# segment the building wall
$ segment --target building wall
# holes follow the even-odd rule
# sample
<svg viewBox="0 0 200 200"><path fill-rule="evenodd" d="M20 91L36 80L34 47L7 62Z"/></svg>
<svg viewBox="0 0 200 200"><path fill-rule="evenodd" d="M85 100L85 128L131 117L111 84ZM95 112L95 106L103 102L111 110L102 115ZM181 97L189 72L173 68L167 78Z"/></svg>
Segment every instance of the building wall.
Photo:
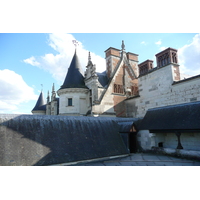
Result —
<svg viewBox="0 0 200 200"><path fill-rule="evenodd" d="M125 101L127 117L144 117L148 109L157 107L161 107L169 105L173 105L191 102L196 101L200 101L200 76L195 77L180 81L176 81L178 78L177 71L177 66L170 65L160 68L138 78L139 96L135 98L129 99ZM158 142L164 142L162 147L171 148L177 148L177 135L168 133L167 135L162 133L160 134L152 134L145 130L141 130L138 134L138 141L142 149L151 149L152 145L158 147ZM182 133L181 138L181 142L184 149L196 150L200 150L200 144L199 146L200 137L197 133L192 136L190 135L194 133Z"/></svg>
<svg viewBox="0 0 200 200"><path fill-rule="evenodd" d="M51 115L51 104L49 102L46 106L46 115Z"/></svg>
<svg viewBox="0 0 200 200"><path fill-rule="evenodd" d="M58 108L57 101L53 101L51 102L50 103L50 107L51 111L50 109L51 115L58 115L58 114L57 110L58 112L57 106Z"/></svg>
<svg viewBox="0 0 200 200"><path fill-rule="evenodd" d="M155 134L149 133L149 131L147 130L140 130L137 134L137 140L139 145L139 149L143 150L147 150L151 149L152 146L155 146Z"/></svg>
<svg viewBox="0 0 200 200"><path fill-rule="evenodd" d="M35 115L45 115L46 114L45 110L38 110L36 111L32 111L32 114Z"/></svg>
<svg viewBox="0 0 200 200"><path fill-rule="evenodd" d="M142 76L138 78L139 94L140 97L127 100L126 101L127 117L144 117L148 109L152 108L165 106L169 105L173 105L195 101L200 101L200 77L192 79L174 84L173 83L177 78L175 71L177 70L176 66L169 65Z"/></svg>
<svg viewBox="0 0 200 200"><path fill-rule="evenodd" d="M159 143L163 143L163 148L169 148L176 149L178 144L178 139L175 133L149 133L149 131L147 130L140 130L137 135L138 144L139 144L141 149L144 150L149 150L153 147L159 147ZM180 139L181 143L182 146L184 150L191 150L200 151L200 147L199 143L200 139L200 134L195 132L193 133L181 133Z"/></svg>
<svg viewBox="0 0 200 200"><path fill-rule="evenodd" d="M69 89L63 89L58 91L59 99L59 115L85 115L89 109L90 108L89 97L89 90L87 89L67 88ZM72 106L68 106L68 98L72 98Z"/></svg>
<svg viewBox="0 0 200 200"><path fill-rule="evenodd" d="M180 139L183 149L188 150L194 150L199 151L200 149L199 140L200 142L200 134L198 133L181 133ZM178 144L178 139L175 133L157 133L155 139L155 146L158 147L158 143L161 142L163 142L163 147L166 148L171 148L176 149Z"/></svg>
<svg viewBox="0 0 200 200"><path fill-rule="evenodd" d="M115 115L118 117L126 117L126 108L124 100L129 96L136 95L136 94L138 90L138 81L136 78L137 70L137 62L135 61L131 61L129 62L125 53L124 52L121 62L116 66L109 66L113 69L115 69L113 78L112 76L111 79L111 83L110 81L109 86L102 94L102 99L100 99L100 104L96 105L94 105L93 109L93 113L102 115L103 114ZM132 70L130 68L131 66Z"/></svg>

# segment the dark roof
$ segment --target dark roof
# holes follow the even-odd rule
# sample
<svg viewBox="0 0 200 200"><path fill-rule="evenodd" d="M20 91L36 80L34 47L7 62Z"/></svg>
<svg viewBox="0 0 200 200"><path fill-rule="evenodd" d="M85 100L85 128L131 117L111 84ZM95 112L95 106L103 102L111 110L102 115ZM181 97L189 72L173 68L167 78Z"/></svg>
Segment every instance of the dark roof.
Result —
<svg viewBox="0 0 200 200"><path fill-rule="evenodd" d="M117 122L119 126L119 132L122 133L126 133L130 132L130 131L133 126L136 130L137 132L139 124L141 120L141 118L134 118L130 121L119 121Z"/></svg>
<svg viewBox="0 0 200 200"><path fill-rule="evenodd" d="M35 106L32 111L41 110L46 110L46 105L44 101L43 92L41 92Z"/></svg>
<svg viewBox="0 0 200 200"><path fill-rule="evenodd" d="M84 78L81 72L81 67L78 57L76 53L76 50L75 52L71 62L70 66L69 66L67 74L63 84L60 89L69 88L88 88L85 85Z"/></svg>
<svg viewBox="0 0 200 200"><path fill-rule="evenodd" d="M96 75L97 73L99 83L104 87L107 86L108 82L109 81L105 70L104 72L100 73L97 72Z"/></svg>
<svg viewBox="0 0 200 200"><path fill-rule="evenodd" d="M93 117L73 116L37 115L39 116L31 115L22 115L18 116L8 115L0 115L0 126L4 126L8 128L6 133L9 138L14 134L19 133L20 137L13 138L11 147L7 153L7 155L15 158L16 165L47 165L71 162L82 161L92 159L97 159L107 157L123 155L127 155L128 151L118 131L117 123L110 117ZM24 147L24 153L20 154L22 156L16 156L15 151L21 150L22 144ZM6 165L6 159L0 159L0 165ZM10 143L5 137L1 138L1 144L4 144L4 141ZM37 147L41 148L40 156L35 156L38 151ZM4 129L0 128L0 135L5 134ZM0 156L3 148L4 149L4 145L0 145ZM47 147L50 151L46 151ZM29 145L33 143L35 145Z"/></svg>
<svg viewBox="0 0 200 200"><path fill-rule="evenodd" d="M164 132L171 131L173 132L180 131L184 132L189 131L200 131L200 101L196 102L181 104L168 106L151 109L148 110L140 125L139 129L142 130L150 130L150 132Z"/></svg>
<svg viewBox="0 0 200 200"><path fill-rule="evenodd" d="M119 132L121 133L124 132L122 133L126 133L130 132L131 129L133 125L133 122L118 122L119 128Z"/></svg>
<svg viewBox="0 0 200 200"><path fill-rule="evenodd" d="M200 74L195 76L194 76L180 80L181 81L174 81L172 85L178 84L183 82L193 80L193 79L200 78Z"/></svg>

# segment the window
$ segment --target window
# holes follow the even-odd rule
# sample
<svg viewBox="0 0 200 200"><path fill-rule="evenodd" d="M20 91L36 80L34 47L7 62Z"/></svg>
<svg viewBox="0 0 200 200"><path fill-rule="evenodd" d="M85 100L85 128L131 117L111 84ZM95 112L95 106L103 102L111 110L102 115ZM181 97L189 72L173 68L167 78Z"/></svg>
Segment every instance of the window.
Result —
<svg viewBox="0 0 200 200"><path fill-rule="evenodd" d="M177 63L177 60L176 53L172 53L172 59L173 63Z"/></svg>
<svg viewBox="0 0 200 200"><path fill-rule="evenodd" d="M124 94L122 93L124 93L123 88L123 86L118 84L114 84L114 93Z"/></svg>
<svg viewBox="0 0 200 200"><path fill-rule="evenodd" d="M72 106L72 98L68 98L68 106Z"/></svg>
<svg viewBox="0 0 200 200"><path fill-rule="evenodd" d="M117 93L117 84L114 84L114 93Z"/></svg>
<svg viewBox="0 0 200 200"><path fill-rule="evenodd" d="M137 95L138 93L138 87L136 86L131 86L131 95Z"/></svg>

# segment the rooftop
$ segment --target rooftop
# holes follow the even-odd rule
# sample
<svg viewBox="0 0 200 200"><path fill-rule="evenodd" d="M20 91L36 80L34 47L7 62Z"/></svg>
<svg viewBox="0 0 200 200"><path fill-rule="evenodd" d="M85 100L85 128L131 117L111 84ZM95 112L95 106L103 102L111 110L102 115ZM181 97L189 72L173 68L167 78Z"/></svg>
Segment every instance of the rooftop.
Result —
<svg viewBox="0 0 200 200"><path fill-rule="evenodd" d="M60 89L71 88L88 88L85 86L84 77L82 74L82 71L80 63L78 57L76 53L76 50L75 52L70 65L68 69L68 71L63 84Z"/></svg>

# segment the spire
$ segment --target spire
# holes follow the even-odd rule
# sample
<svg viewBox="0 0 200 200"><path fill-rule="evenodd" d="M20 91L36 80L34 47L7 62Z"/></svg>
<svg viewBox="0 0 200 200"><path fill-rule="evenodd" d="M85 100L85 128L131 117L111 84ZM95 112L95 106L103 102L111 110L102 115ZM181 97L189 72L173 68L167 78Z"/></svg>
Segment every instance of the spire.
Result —
<svg viewBox="0 0 200 200"><path fill-rule="evenodd" d="M47 105L50 101L50 99L49 92L48 90L47 97Z"/></svg>
<svg viewBox="0 0 200 200"><path fill-rule="evenodd" d="M52 88L52 94L55 90L54 85L54 82Z"/></svg>
<svg viewBox="0 0 200 200"><path fill-rule="evenodd" d="M52 88L52 92L51 101L57 100L56 99L56 94L54 86L54 82Z"/></svg>
<svg viewBox="0 0 200 200"><path fill-rule="evenodd" d="M92 65L93 65L92 61L91 60L91 56L89 51L88 58L88 62L87 66Z"/></svg>
<svg viewBox="0 0 200 200"><path fill-rule="evenodd" d="M78 55L77 57L76 50L75 52L70 65L68 69L68 71L63 84L60 89L69 88L88 88L85 85L84 80L84 76L83 78L81 66L79 62Z"/></svg>
<svg viewBox="0 0 200 200"><path fill-rule="evenodd" d="M123 39L122 42L122 46L121 44L122 52L125 51L125 47Z"/></svg>
<svg viewBox="0 0 200 200"><path fill-rule="evenodd" d="M88 60L89 61L91 61L91 56L89 51Z"/></svg>
<svg viewBox="0 0 200 200"><path fill-rule="evenodd" d="M41 90L41 92L35 106L32 111L42 110L46 110L46 106L44 100L43 93Z"/></svg>

